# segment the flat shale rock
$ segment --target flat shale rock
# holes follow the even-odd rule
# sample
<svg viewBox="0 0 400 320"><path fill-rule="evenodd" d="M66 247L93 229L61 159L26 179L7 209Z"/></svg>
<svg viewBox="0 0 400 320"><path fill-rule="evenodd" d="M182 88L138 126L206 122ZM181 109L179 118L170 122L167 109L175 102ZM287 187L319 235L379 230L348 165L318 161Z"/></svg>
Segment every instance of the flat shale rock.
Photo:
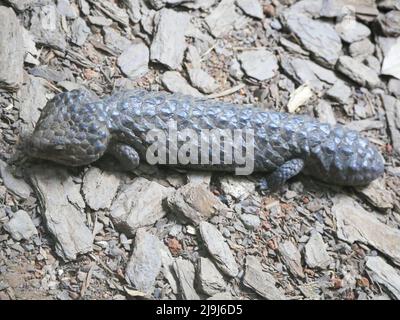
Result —
<svg viewBox="0 0 400 320"><path fill-rule="evenodd" d="M72 36L71 37L71 41L75 44L79 46L81 46L85 43L87 38L90 33L90 30L86 23L83 19L79 17L80 18L75 19L71 26L71 32Z"/></svg>
<svg viewBox="0 0 400 320"><path fill-rule="evenodd" d="M193 265L190 261L182 259L180 256L179 258L175 260L174 269L179 281L180 290L183 299L190 300L198 300L201 299L194 288L195 274L195 269Z"/></svg>
<svg viewBox="0 0 400 320"><path fill-rule="evenodd" d="M71 4L69 0L58 0L57 3L57 10L59 14L64 16L70 19L76 19L79 15L79 13L78 8L72 5Z"/></svg>
<svg viewBox="0 0 400 320"><path fill-rule="evenodd" d="M235 0L222 0L217 7L212 10L212 11L205 19L208 29L213 36L217 38L221 38L232 30L234 23L241 17L236 11Z"/></svg>
<svg viewBox="0 0 400 320"><path fill-rule="evenodd" d="M144 76L148 72L149 54L149 49L144 43L140 42L139 43L135 43L131 45L126 49L122 53L118 58L117 63L118 65L126 76L131 79L135 79Z"/></svg>
<svg viewBox="0 0 400 320"><path fill-rule="evenodd" d="M30 175L33 186L40 200L44 220L48 229L53 236L56 242L55 247L56 253L63 259L67 261L76 259L78 255L92 251L92 244L93 240L92 233L86 225L84 219L83 213L78 208L84 209L85 204L80 194L80 185L74 183L72 178L65 169L57 166L52 165L47 167L38 166L31 168Z"/></svg>
<svg viewBox="0 0 400 320"><path fill-rule="evenodd" d="M388 88L389 92L397 98L399 99L400 97L400 80L392 78L392 79L389 80L388 84Z"/></svg>
<svg viewBox="0 0 400 320"><path fill-rule="evenodd" d="M392 10L383 15L378 18L378 22L384 35L391 37L395 37L400 36L400 11L394 10Z"/></svg>
<svg viewBox="0 0 400 320"><path fill-rule="evenodd" d="M384 179L376 179L368 185L364 187L358 187L357 190L362 196L366 198L368 202L369 202L374 206L380 209L384 210L393 208L393 204L394 200L392 194L385 187Z"/></svg>
<svg viewBox="0 0 400 320"><path fill-rule="evenodd" d="M221 177L220 182L221 188L224 193L229 195L236 199L245 198L251 194L255 193L255 184L251 181L244 177L231 176Z"/></svg>
<svg viewBox="0 0 400 320"><path fill-rule="evenodd" d="M142 229L139 229L136 233L134 246L132 254L126 268L125 272L127 280L130 282L135 289L149 295L154 291L154 286L156 278L161 271L162 263L160 248L160 242L158 238Z"/></svg>
<svg viewBox="0 0 400 320"><path fill-rule="evenodd" d="M279 245L279 252L281 256L284 263L292 274L299 277L304 278L306 274L304 274L301 262L301 256L300 252L296 246L294 245L292 241L288 240L285 241Z"/></svg>
<svg viewBox="0 0 400 320"><path fill-rule="evenodd" d="M366 86L370 88L374 88L379 86L381 82L376 72L372 69L357 60L352 58L348 56L341 56L338 61L337 67L338 71L339 71L348 77L355 82L362 86Z"/></svg>
<svg viewBox="0 0 400 320"><path fill-rule="evenodd" d="M20 86L23 80L24 49L22 32L22 28L13 10L4 6L0 6L0 88L4 88L8 90L17 90Z"/></svg>
<svg viewBox="0 0 400 320"><path fill-rule="evenodd" d="M45 80L37 77L32 76L28 76L27 80L23 84L20 91L18 93L18 101L16 105L19 111L19 115L23 122L23 129L26 133L30 133L33 129L36 123L40 116L40 110L46 105L47 101L46 97L47 91L45 87Z"/></svg>
<svg viewBox="0 0 400 320"><path fill-rule="evenodd" d="M348 86L342 81L338 81L326 92L327 96L338 102L342 104L347 104L352 94L351 88Z"/></svg>
<svg viewBox="0 0 400 320"><path fill-rule="evenodd" d="M36 228L27 212L22 210L18 210L18 211L14 213L9 222L4 224L4 228L11 236L14 240L19 241L23 239L27 240L31 238L32 236L37 234Z"/></svg>
<svg viewBox="0 0 400 320"><path fill-rule="evenodd" d="M344 6L349 6L358 15L374 17L379 14L375 0L326 0L322 2L322 7L320 11L320 15L324 17L339 17L343 15L344 11Z"/></svg>
<svg viewBox="0 0 400 320"><path fill-rule="evenodd" d="M398 244L400 240L400 231L381 222L371 213L367 211L351 198L343 195L344 196L338 196L333 199L334 205L332 208L332 214L336 217L337 229L337 234L340 239L350 243L357 241L373 247L390 257L396 264L400 265L400 248Z"/></svg>
<svg viewBox="0 0 400 320"><path fill-rule="evenodd" d="M373 43L367 38L360 41L354 42L349 46L349 52L352 57L368 56L373 54L375 50L375 47Z"/></svg>
<svg viewBox="0 0 400 320"><path fill-rule="evenodd" d="M202 92L208 94L206 93L211 93L215 91L218 87L216 82L215 79L206 72L203 70L198 68L188 69L188 73L190 81L194 87L198 89Z"/></svg>
<svg viewBox="0 0 400 320"><path fill-rule="evenodd" d="M116 227L129 236L133 236L138 228L149 226L155 223L166 214L165 210L163 209L162 202L175 189L165 187L155 182L140 177L133 180L130 184L123 186L111 206L110 213L111 218Z"/></svg>
<svg viewBox="0 0 400 320"><path fill-rule="evenodd" d="M213 225L207 222L202 221L199 226L201 236L209 252L213 258L216 264L221 271L228 276L232 277L236 277L239 271L238 266L230 249L223 236L217 228Z"/></svg>
<svg viewBox="0 0 400 320"><path fill-rule="evenodd" d="M318 104L315 108L315 111L319 120L322 122L331 124L333 126L337 124L336 119L332 107L328 101L324 100L321 99Z"/></svg>
<svg viewBox="0 0 400 320"><path fill-rule="evenodd" d="M19 197L23 199L27 199L32 191L31 187L22 179L17 178L16 179L12 173L11 168L5 162L0 159L0 176L2 179L5 187L11 192Z"/></svg>
<svg viewBox="0 0 400 320"><path fill-rule="evenodd" d="M166 71L161 77L161 81L165 88L171 92L175 93L179 93L196 97L201 97L202 95L199 91L189 85L185 78L183 78L181 74L179 72L173 71Z"/></svg>
<svg viewBox="0 0 400 320"><path fill-rule="evenodd" d="M150 56L151 60L165 65L171 69L180 69L184 54L184 52L187 46L185 39L185 32L189 25L190 17L187 13L176 12L176 11L169 9L162 9L159 13L158 22L153 40L150 49Z"/></svg>
<svg viewBox="0 0 400 320"><path fill-rule="evenodd" d="M218 293L226 291L227 285L223 277L212 261L206 258L201 257L199 261L198 267L199 269L198 274L199 284L202 291L207 295L212 296Z"/></svg>
<svg viewBox="0 0 400 320"><path fill-rule="evenodd" d="M337 82L338 80L334 72L328 69L324 68L317 64L309 60L305 59L292 57L283 55L281 62L282 68L300 85L307 83L314 89L321 92L324 88Z"/></svg>
<svg viewBox="0 0 400 320"><path fill-rule="evenodd" d="M383 102L386 113L386 118L388 123L389 129L391 135L391 139L394 151L400 156L400 102L393 97L388 95L383 95Z"/></svg>
<svg viewBox="0 0 400 320"><path fill-rule="evenodd" d="M267 80L273 77L276 73L278 69L277 59L273 53L267 50L262 49L260 50L253 50L245 51L238 56L238 59L241 63L242 68L248 77L252 78L258 81L262 81Z"/></svg>
<svg viewBox="0 0 400 320"><path fill-rule="evenodd" d="M384 58L381 70L381 74L390 75L398 79L400 79L400 62L399 58L400 46L400 36L392 46L391 44L390 48Z"/></svg>
<svg viewBox="0 0 400 320"><path fill-rule="evenodd" d="M261 264L256 257L248 255L246 258L245 274L243 280L243 284L253 290L261 296L266 299L271 300L286 300L286 299L282 291L275 286L276 282L273 276L269 272L264 271Z"/></svg>
<svg viewBox="0 0 400 320"><path fill-rule="evenodd" d="M89 16L87 17L90 23L94 25L103 26L110 26L113 22L112 20L107 18L103 16Z"/></svg>
<svg viewBox="0 0 400 320"><path fill-rule="evenodd" d="M193 183L188 183L177 190L167 198L167 203L171 212L178 214L186 220L188 220L197 225L202 221L207 219L220 212L229 209L211 192L210 192L205 184Z"/></svg>
<svg viewBox="0 0 400 320"><path fill-rule="evenodd" d="M116 194L121 181L119 177L116 174L103 171L96 167L92 167L87 170L84 176L83 181L82 189L84 196L86 202L89 207L96 211L102 209L106 209L110 208L112 201Z"/></svg>
<svg viewBox="0 0 400 320"><path fill-rule="evenodd" d="M44 6L34 6L32 14L30 31L34 36L36 42L40 44L46 45L62 51L65 50L67 45L64 32L61 31L60 17L55 4L49 4Z"/></svg>
<svg viewBox="0 0 400 320"><path fill-rule="evenodd" d="M305 258L307 265L311 268L319 268L324 269L328 267L332 260L327 251L327 246L324 242L322 237L320 233L316 231L314 231L311 236L309 240L305 246Z"/></svg>
<svg viewBox="0 0 400 320"><path fill-rule="evenodd" d="M241 8L243 12L252 17L260 19L264 18L262 6L258 0L236 0L236 2L237 6Z"/></svg>
<svg viewBox="0 0 400 320"><path fill-rule="evenodd" d="M311 52L318 62L329 67L333 67L336 63L340 55L342 47L341 39L335 30L330 24L309 18L308 16L301 14L290 14L287 18L286 23L291 32L292 32L298 37L305 49Z"/></svg>
<svg viewBox="0 0 400 320"><path fill-rule="evenodd" d="M348 43L356 42L366 38L372 33L369 28L363 24L355 20L355 18L351 16L345 16L342 21L335 26L335 28L342 40Z"/></svg>
<svg viewBox="0 0 400 320"><path fill-rule="evenodd" d="M104 41L107 46L111 49L118 53L122 53L125 50L129 48L132 43L131 41L121 35L118 31L111 27L105 27L103 28L104 36Z"/></svg>
<svg viewBox="0 0 400 320"><path fill-rule="evenodd" d="M398 300L400 300L400 275L398 271L389 264L385 262L385 260L380 257L376 256L377 257L367 257L366 267L370 272L369 274L374 281L379 283L389 291L391 295L392 295Z"/></svg>
<svg viewBox="0 0 400 320"><path fill-rule="evenodd" d="M241 220L246 228L250 230L254 230L258 229L261 224L261 220L257 215L249 214L242 214L240 217Z"/></svg>

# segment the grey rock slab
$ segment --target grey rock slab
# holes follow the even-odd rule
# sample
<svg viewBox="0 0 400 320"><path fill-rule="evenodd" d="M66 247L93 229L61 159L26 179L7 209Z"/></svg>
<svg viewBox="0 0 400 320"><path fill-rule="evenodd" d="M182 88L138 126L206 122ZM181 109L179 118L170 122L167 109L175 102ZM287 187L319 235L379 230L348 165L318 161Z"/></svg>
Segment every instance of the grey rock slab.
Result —
<svg viewBox="0 0 400 320"><path fill-rule="evenodd" d="M376 72L372 69L355 59L348 56L341 56L338 61L337 66L338 71L339 71L348 77L355 82L362 86L366 86L370 88L374 88L379 86L381 82Z"/></svg>
<svg viewBox="0 0 400 320"><path fill-rule="evenodd" d="M197 225L203 220L207 220L214 215L229 209L211 192L209 190L205 184L193 183L188 183L177 190L167 198L167 203L170 211L177 214Z"/></svg>
<svg viewBox="0 0 400 320"><path fill-rule="evenodd" d="M263 9L259 1L257 0L236 0L236 3L239 8L243 10L244 13L252 17L256 18L261 19L264 17L263 13Z"/></svg>
<svg viewBox="0 0 400 320"><path fill-rule="evenodd" d="M335 28L342 40L348 43L356 42L366 38L371 34L371 30L366 26L355 19L355 17L349 15L344 17L340 23L336 24Z"/></svg>
<svg viewBox="0 0 400 320"><path fill-rule="evenodd" d="M392 194L389 190L385 188L385 183L384 179L377 179L373 181L368 185L363 187L359 187L356 189L358 193L362 195L369 202L375 207L384 210L393 208L394 204L394 198Z"/></svg>
<svg viewBox="0 0 400 320"><path fill-rule="evenodd" d="M126 268L125 275L127 279L135 289L149 295L153 292L156 278L161 270L162 264L159 240L158 238L142 229L139 229L136 233L133 251Z"/></svg>
<svg viewBox="0 0 400 320"><path fill-rule="evenodd" d="M84 201L80 194L80 185L75 184L68 171L63 168L52 165L45 166L37 166L33 167L30 172L30 177L34 188L40 200L42 208L42 214L47 228L52 235L55 241L55 249L57 254L66 261L75 260L79 255L92 251L92 246L93 238L92 233L86 225L83 212L85 205Z"/></svg>
<svg viewBox="0 0 400 320"><path fill-rule="evenodd" d="M389 80L388 84L388 88L389 92L397 98L399 99L400 97L400 80L392 78L392 79Z"/></svg>
<svg viewBox="0 0 400 320"><path fill-rule="evenodd" d="M187 177L188 183L202 183L209 187L212 175L212 174L208 172L202 172L192 171L187 173Z"/></svg>
<svg viewBox="0 0 400 320"><path fill-rule="evenodd" d="M113 20L126 27L129 25L129 18L128 14L125 9L126 8L121 8L115 3L111 1L105 0L88 0L92 5L98 9L104 14Z"/></svg>
<svg viewBox="0 0 400 320"><path fill-rule="evenodd" d="M89 16L87 17L90 23L94 25L101 26L110 26L113 22L112 20L103 16Z"/></svg>
<svg viewBox="0 0 400 320"><path fill-rule="evenodd" d="M5 187L11 192L19 197L23 199L27 199L32 191L31 187L26 183L23 179L15 178L10 167L5 162L0 159L0 176L2 179Z"/></svg>
<svg viewBox="0 0 400 320"><path fill-rule="evenodd" d="M206 258L200 257L198 264L198 273L199 285L202 291L207 295L212 296L220 292L226 291L227 285L223 277L212 261Z"/></svg>
<svg viewBox="0 0 400 320"><path fill-rule="evenodd" d="M16 105L19 111L19 115L23 122L22 126L24 131L29 134L33 129L38 119L39 119L41 110L43 109L47 102L46 96L47 92L45 85L46 81L40 78L32 76L28 76L26 81L23 84L17 95L18 99Z"/></svg>
<svg viewBox="0 0 400 320"><path fill-rule="evenodd" d="M352 94L351 88L344 83L344 82L339 80L326 92L327 96L336 101L342 104L347 104Z"/></svg>
<svg viewBox="0 0 400 320"><path fill-rule="evenodd" d="M395 98L389 95L383 95L383 103L386 113L386 117L390 133L392 145L394 150L396 154L400 155L400 101Z"/></svg>
<svg viewBox="0 0 400 320"><path fill-rule="evenodd" d="M333 84L338 81L338 79L334 72L319 65L307 59L299 58L292 57L284 55L281 60L281 65L285 72L289 74L299 85L303 85L304 83L308 83L311 87L317 91L321 91L330 84Z"/></svg>
<svg viewBox="0 0 400 320"><path fill-rule="evenodd" d="M144 2L141 0L123 0L123 2L126 6L128 10L128 14L130 19L134 24L139 22L140 21L142 17L141 10L141 6Z"/></svg>
<svg viewBox="0 0 400 320"><path fill-rule="evenodd" d="M59 70L52 67L50 67L46 65L39 65L41 66L34 67L29 69L29 73L35 77L39 77L45 79L49 81L58 82L64 81L68 79L73 78L73 76L70 72L65 69Z"/></svg>
<svg viewBox="0 0 400 320"><path fill-rule="evenodd" d="M207 299L208 300L232 300L234 299L231 294L232 293L226 292L220 292L222 293L218 293Z"/></svg>
<svg viewBox="0 0 400 320"><path fill-rule="evenodd" d="M167 196L175 190L170 187L165 187L155 182L140 177L135 179L129 184L123 186L113 202L113 203L110 209L110 217L117 228L129 236L133 236L138 228L152 225L167 214L163 207L162 203Z"/></svg>
<svg viewBox="0 0 400 320"><path fill-rule="evenodd" d="M245 198L251 194L254 194L255 190L255 183L251 181L244 177L230 176L226 176L219 179L222 191L236 199Z"/></svg>
<svg viewBox="0 0 400 320"><path fill-rule="evenodd" d="M396 10L392 10L383 15L382 15L378 18L378 22L382 31L385 36L394 37L400 36L400 11Z"/></svg>
<svg viewBox="0 0 400 320"><path fill-rule="evenodd" d="M135 43L130 46L125 50L122 53L118 58L117 63L121 69L123 73L131 79L135 79L139 77L144 76L149 70L148 66L149 60L149 50L147 46L142 42L138 42L140 43Z"/></svg>
<svg viewBox="0 0 400 320"><path fill-rule="evenodd" d="M85 43L88 36L91 33L89 28L86 23L83 19L79 17L75 20L74 21L71 26L71 41L75 44L79 46L81 46Z"/></svg>
<svg viewBox="0 0 400 320"><path fill-rule="evenodd" d="M357 131L362 132L360 131L365 131L373 129L381 129L384 127L384 123L382 121L376 120L366 119L362 119L364 120L357 120L350 122L345 125L348 129Z"/></svg>
<svg viewBox="0 0 400 320"><path fill-rule="evenodd" d="M400 266L400 248L398 244L400 240L400 231L381 222L371 213L367 211L359 204L351 198L342 194L341 196L336 196L333 200L334 205L332 208L332 213L336 218L337 230L337 234L340 239L350 243L353 243L357 241L373 247L391 258L394 263Z"/></svg>
<svg viewBox="0 0 400 320"><path fill-rule="evenodd" d="M284 263L292 274L299 277L304 278L305 276L302 266L301 261L301 254L299 250L295 244L291 241L289 240L285 240L284 242L280 244L278 249Z"/></svg>
<svg viewBox="0 0 400 320"><path fill-rule="evenodd" d="M160 240L159 242L159 248L161 256L162 272L164 276L167 280L171 287L172 291L176 294L178 293L178 285L176 275L174 269L174 264L175 260L172 256L170 251L168 247L164 245Z"/></svg>
<svg viewBox="0 0 400 320"><path fill-rule="evenodd" d="M49 46L59 50L64 51L67 45L65 38L65 34L61 28L60 16L55 5L56 4L48 4L43 6L34 6L33 9L31 20L30 32L32 33L37 43Z"/></svg>
<svg viewBox="0 0 400 320"><path fill-rule="evenodd" d="M185 38L185 30L188 28L190 17L187 13L179 12L169 9L162 9L159 13L155 34L150 49L150 54L151 60L165 65L171 69L180 69L183 58L187 45Z"/></svg>
<svg viewBox="0 0 400 320"><path fill-rule="evenodd" d="M201 69L197 68L192 68L188 70L188 72L189 78L192 85L199 90L204 93L212 93L216 90L218 86L214 78L208 74L208 73Z"/></svg>
<svg viewBox="0 0 400 320"><path fill-rule="evenodd" d="M109 209L120 185L121 181L120 177L116 174L100 170L100 169L96 167L92 167L86 171L83 180L82 191L86 202L89 207L96 211L102 209Z"/></svg>
<svg viewBox="0 0 400 320"><path fill-rule="evenodd" d="M0 6L0 88L4 88L8 90L17 90L20 86L23 80L24 48L24 43L22 33L22 28L13 10L4 6Z"/></svg>
<svg viewBox="0 0 400 320"><path fill-rule="evenodd" d="M111 27L105 27L103 28L104 36L104 41L107 46L118 53L122 53L122 52L130 47L132 43L131 41L121 35L118 31Z"/></svg>
<svg viewBox="0 0 400 320"><path fill-rule="evenodd" d="M258 229L261 224L261 220L260 219L257 215L249 214L242 214L240 217L241 220L246 228L250 230L254 230Z"/></svg>
<svg viewBox="0 0 400 320"><path fill-rule="evenodd" d="M399 57L400 47L400 36L395 43L391 46L384 58L381 70L381 74L390 75L398 79L400 79L400 61Z"/></svg>
<svg viewBox="0 0 400 320"><path fill-rule="evenodd" d="M311 52L317 61L326 66L333 67L336 63L340 55L342 47L341 39L333 27L329 23L311 19L307 16L302 14L292 14L287 17L286 23L291 32L292 32L298 37L305 49Z"/></svg>
<svg viewBox="0 0 400 320"><path fill-rule="evenodd" d="M321 99L318 104L315 108L315 111L319 120L322 122L331 124L332 126L336 125L336 118L333 110L331 105L328 101Z"/></svg>
<svg viewBox="0 0 400 320"><path fill-rule="evenodd" d="M188 2L184 2L180 5L190 9L200 9L204 10L208 9L215 4L218 0L196 0Z"/></svg>
<svg viewBox="0 0 400 320"><path fill-rule="evenodd" d="M239 271L238 266L232 253L229 247L220 231L213 225L207 222L202 221L199 226L201 236L208 250L219 269L225 274L231 277L236 277Z"/></svg>
<svg viewBox="0 0 400 320"><path fill-rule="evenodd" d="M325 0L320 11L320 15L324 17L330 17L328 18L337 17L341 17L346 12L343 7L347 7L359 15L375 17L379 14L378 8L375 0Z"/></svg>
<svg viewBox="0 0 400 320"><path fill-rule="evenodd" d="M8 0L7 3L8 3L16 10L20 12L21 12L31 7L37 0Z"/></svg>
<svg viewBox="0 0 400 320"><path fill-rule="evenodd" d="M269 51L264 49L254 50L245 51L238 55L238 60L240 61L242 68L248 77L252 78L256 80L261 81L267 80L275 76L278 69L277 59L273 53Z"/></svg>
<svg viewBox="0 0 400 320"><path fill-rule="evenodd" d="M304 254L305 256L305 260L307 264L310 268L315 268L326 269L332 261L332 259L329 255L327 251L327 246L324 241L320 233L314 230L311 235L309 240L305 246L305 250Z"/></svg>
<svg viewBox="0 0 400 320"><path fill-rule="evenodd" d="M212 10L211 12L205 19L208 29L213 36L217 38L220 38L229 33L233 29L234 23L241 17L236 11L235 0L222 0L217 7Z"/></svg>
<svg viewBox="0 0 400 320"><path fill-rule="evenodd" d="M38 234L35 226L28 213L22 210L18 210L18 211L14 213L10 220L3 226L5 230L9 233L14 240L19 241L23 239L27 240L31 238L32 236Z"/></svg>
<svg viewBox="0 0 400 320"><path fill-rule="evenodd" d="M349 52L352 57L367 56L371 55L375 52L375 47L373 43L367 38L360 41L354 42L349 46Z"/></svg>
<svg viewBox="0 0 400 320"><path fill-rule="evenodd" d="M366 269L370 271L369 274L374 281L377 282L387 289L393 297L394 296L397 300L400 300L400 275L398 271L386 262L383 258L376 256L375 257L371 256L372 257L368 257L365 265Z"/></svg>
<svg viewBox="0 0 400 320"><path fill-rule="evenodd" d="M175 93L179 93L196 97L201 97L202 95L198 90L189 85L189 84L185 78L178 72L174 71L166 71L161 77L161 81L165 88L171 92Z"/></svg>
<svg viewBox="0 0 400 320"><path fill-rule="evenodd" d="M179 282L180 291L183 299L188 300L199 300L200 298L194 287L195 277L195 269L193 265L190 261L182 259L180 256L179 258L175 260L174 267L175 272L177 275Z"/></svg>
<svg viewBox="0 0 400 320"><path fill-rule="evenodd" d="M57 11L59 14L64 16L70 19L75 19L79 16L79 12L78 8L72 5L71 4L69 0L57 0Z"/></svg>
<svg viewBox="0 0 400 320"><path fill-rule="evenodd" d="M246 259L245 274L243 280L243 284L253 290L261 296L266 299L271 300L286 300L284 294L281 290L276 287L276 281L273 275L263 270L262 266L256 257L247 255Z"/></svg>

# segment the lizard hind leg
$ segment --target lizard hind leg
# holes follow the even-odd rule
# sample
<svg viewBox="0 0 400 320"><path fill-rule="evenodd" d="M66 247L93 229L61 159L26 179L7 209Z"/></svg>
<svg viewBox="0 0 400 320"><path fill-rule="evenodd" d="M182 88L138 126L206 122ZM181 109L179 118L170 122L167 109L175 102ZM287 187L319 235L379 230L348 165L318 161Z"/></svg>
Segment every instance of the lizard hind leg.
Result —
<svg viewBox="0 0 400 320"><path fill-rule="evenodd" d="M262 179L259 184L259 191L265 191L272 192L278 189L289 179L300 173L304 166L304 161L301 159L293 159L288 161L283 164L273 172L266 178Z"/></svg>

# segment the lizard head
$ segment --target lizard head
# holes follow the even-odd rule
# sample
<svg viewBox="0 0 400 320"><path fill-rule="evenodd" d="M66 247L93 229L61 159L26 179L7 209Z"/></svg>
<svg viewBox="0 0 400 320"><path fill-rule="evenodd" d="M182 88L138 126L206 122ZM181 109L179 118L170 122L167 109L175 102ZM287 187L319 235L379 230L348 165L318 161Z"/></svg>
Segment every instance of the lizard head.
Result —
<svg viewBox="0 0 400 320"><path fill-rule="evenodd" d="M75 166L85 165L94 161L101 157L106 150L110 135L106 123L106 118L104 115L103 107L100 101L93 101L93 96L88 91L78 90L74 90L69 92L59 94L49 101L44 108L32 134L28 141L24 143L26 152L29 156L53 161L64 165Z"/></svg>

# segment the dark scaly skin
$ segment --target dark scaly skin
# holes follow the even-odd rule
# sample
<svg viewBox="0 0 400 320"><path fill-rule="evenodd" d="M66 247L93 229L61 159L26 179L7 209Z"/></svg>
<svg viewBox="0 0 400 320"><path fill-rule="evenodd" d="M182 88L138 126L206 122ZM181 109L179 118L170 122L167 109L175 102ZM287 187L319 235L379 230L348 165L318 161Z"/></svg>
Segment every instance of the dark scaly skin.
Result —
<svg viewBox="0 0 400 320"><path fill-rule="evenodd" d="M146 133L151 129L156 128L166 130L168 120L176 120L179 130L190 128L198 131L202 129L253 129L255 133L255 146L254 171L271 172L271 176L261 185L265 188L275 189L288 179L301 171L320 180L340 185L364 185L381 175L384 169L383 159L375 147L357 133L339 126L332 127L307 117L275 112L267 112L254 107L243 106L217 101L207 101L187 96L140 90L120 92L102 100L98 100L85 91L76 90L56 95L45 107L37 124L29 144L29 151L32 156L50 160L66 165L75 166L86 165L98 159L106 152L113 154L129 169L135 168L140 161L144 161L147 148L151 143L146 141ZM240 165L222 163L218 165L186 165L186 167L199 169L232 171Z"/></svg>

